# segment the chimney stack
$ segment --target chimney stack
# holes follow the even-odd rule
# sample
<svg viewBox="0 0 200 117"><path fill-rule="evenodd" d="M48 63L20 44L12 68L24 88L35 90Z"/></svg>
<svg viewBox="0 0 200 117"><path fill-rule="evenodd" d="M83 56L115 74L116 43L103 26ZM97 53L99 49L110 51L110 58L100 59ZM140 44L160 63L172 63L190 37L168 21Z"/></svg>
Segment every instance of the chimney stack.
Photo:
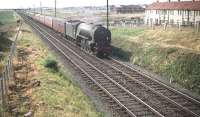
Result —
<svg viewBox="0 0 200 117"><path fill-rule="evenodd" d="M171 0L168 0L168 2L171 2Z"/></svg>
<svg viewBox="0 0 200 117"><path fill-rule="evenodd" d="M177 1L180 2L180 0Z"/></svg>

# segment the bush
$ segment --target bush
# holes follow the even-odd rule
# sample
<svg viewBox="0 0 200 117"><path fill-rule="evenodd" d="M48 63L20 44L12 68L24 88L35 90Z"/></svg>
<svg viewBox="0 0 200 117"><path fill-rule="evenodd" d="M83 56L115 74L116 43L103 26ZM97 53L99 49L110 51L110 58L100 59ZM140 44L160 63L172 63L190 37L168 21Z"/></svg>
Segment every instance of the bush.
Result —
<svg viewBox="0 0 200 117"><path fill-rule="evenodd" d="M44 62L44 66L49 69L54 71L57 72L59 71L58 63L55 59L51 57L47 57Z"/></svg>
<svg viewBox="0 0 200 117"><path fill-rule="evenodd" d="M9 50L10 45L11 47L12 42L9 38L9 34L6 32L1 32L0 35L0 51L5 51Z"/></svg>

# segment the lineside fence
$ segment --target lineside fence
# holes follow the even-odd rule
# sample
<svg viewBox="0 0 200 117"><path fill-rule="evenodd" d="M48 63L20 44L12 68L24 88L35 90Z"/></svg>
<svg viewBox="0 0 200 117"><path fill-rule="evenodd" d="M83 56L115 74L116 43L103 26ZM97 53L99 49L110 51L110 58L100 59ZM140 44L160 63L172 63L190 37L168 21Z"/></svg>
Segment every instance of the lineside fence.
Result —
<svg viewBox="0 0 200 117"><path fill-rule="evenodd" d="M0 77L0 117L5 117L5 112L8 106L8 93L9 83L13 78L14 73L13 64L13 59L15 55L16 47L16 43L21 29L22 23L21 23L19 27L19 31L18 29L15 39L12 43L8 57L8 59L3 71L1 76Z"/></svg>

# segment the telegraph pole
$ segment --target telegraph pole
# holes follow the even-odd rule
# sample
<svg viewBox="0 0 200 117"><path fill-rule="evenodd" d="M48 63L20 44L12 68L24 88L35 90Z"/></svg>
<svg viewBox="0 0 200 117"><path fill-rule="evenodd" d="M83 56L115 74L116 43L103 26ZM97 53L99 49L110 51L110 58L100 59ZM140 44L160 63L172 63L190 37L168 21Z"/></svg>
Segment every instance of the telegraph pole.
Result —
<svg viewBox="0 0 200 117"><path fill-rule="evenodd" d="M41 15L42 13L42 4L41 0L40 1L40 5Z"/></svg>
<svg viewBox="0 0 200 117"><path fill-rule="evenodd" d="M55 18L56 16L56 7L57 1L55 0Z"/></svg>
<svg viewBox="0 0 200 117"><path fill-rule="evenodd" d="M34 16L36 14L35 3L33 6L34 12Z"/></svg>
<svg viewBox="0 0 200 117"><path fill-rule="evenodd" d="M107 1L107 29L109 29L109 4L108 0Z"/></svg>

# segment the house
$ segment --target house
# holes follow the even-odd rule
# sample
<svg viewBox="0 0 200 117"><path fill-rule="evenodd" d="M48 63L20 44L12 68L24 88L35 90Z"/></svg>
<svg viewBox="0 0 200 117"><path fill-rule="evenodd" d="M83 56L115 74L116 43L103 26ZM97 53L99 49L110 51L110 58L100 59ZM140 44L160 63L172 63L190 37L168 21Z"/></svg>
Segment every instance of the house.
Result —
<svg viewBox="0 0 200 117"><path fill-rule="evenodd" d="M165 23L175 25L190 25L192 26L200 22L200 0L183 1L181 0L164 0L160 1L158 0L158 1L151 4L146 7L145 16L145 23L148 24L153 25L151 24L159 25Z"/></svg>
<svg viewBox="0 0 200 117"><path fill-rule="evenodd" d="M120 5L119 7L115 7L117 8L115 9L117 13L133 13L144 12L145 10L142 6L138 5Z"/></svg>

